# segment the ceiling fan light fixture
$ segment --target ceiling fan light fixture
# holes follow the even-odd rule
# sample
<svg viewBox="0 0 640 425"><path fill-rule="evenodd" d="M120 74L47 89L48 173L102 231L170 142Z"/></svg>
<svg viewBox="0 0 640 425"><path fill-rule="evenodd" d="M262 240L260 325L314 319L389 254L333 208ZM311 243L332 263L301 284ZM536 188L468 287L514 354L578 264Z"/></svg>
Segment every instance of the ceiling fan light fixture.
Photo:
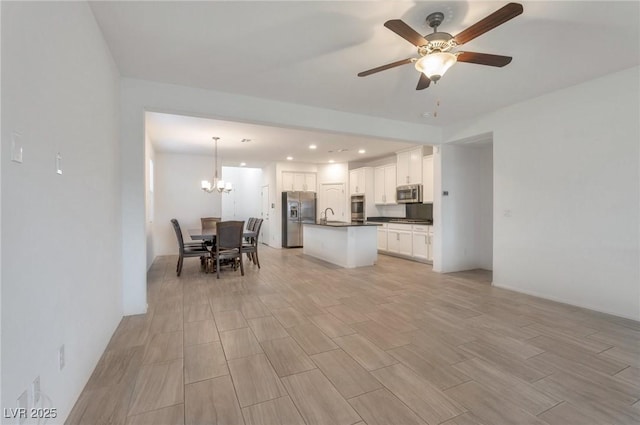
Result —
<svg viewBox="0 0 640 425"><path fill-rule="evenodd" d="M422 57L415 62L415 68L427 76L431 81L435 82L439 80L453 64L455 64L457 60L457 55L449 52L433 52Z"/></svg>

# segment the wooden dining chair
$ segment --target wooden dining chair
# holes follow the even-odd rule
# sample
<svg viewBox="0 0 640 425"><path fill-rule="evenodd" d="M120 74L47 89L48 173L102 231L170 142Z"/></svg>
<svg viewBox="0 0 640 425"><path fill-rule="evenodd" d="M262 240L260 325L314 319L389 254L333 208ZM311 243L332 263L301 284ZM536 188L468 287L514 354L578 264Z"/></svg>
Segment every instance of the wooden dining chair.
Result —
<svg viewBox="0 0 640 425"><path fill-rule="evenodd" d="M203 230L206 229L211 229L216 228L216 223L222 221L220 217L205 217L201 218L201 227Z"/></svg>
<svg viewBox="0 0 640 425"><path fill-rule="evenodd" d="M242 253L244 221L221 221L216 223L216 240L215 249L210 253L215 261L217 278L219 279L220 275L220 259L229 259L233 261L233 266L235 271L237 262L239 262L242 276L244 276L244 269L242 259Z"/></svg>
<svg viewBox="0 0 640 425"><path fill-rule="evenodd" d="M256 232L254 236L250 238L248 242L243 243L242 248L242 253L247 255L250 260L260 268L260 264L258 254L258 242L263 219L256 219L253 230L252 231Z"/></svg>
<svg viewBox="0 0 640 425"><path fill-rule="evenodd" d="M179 247L179 256L176 269L177 276L180 276L182 269L185 256L186 257L200 257L201 265L203 265L206 258L210 256L210 251L201 243L185 244L181 229L177 219L173 218L171 222L175 232Z"/></svg>

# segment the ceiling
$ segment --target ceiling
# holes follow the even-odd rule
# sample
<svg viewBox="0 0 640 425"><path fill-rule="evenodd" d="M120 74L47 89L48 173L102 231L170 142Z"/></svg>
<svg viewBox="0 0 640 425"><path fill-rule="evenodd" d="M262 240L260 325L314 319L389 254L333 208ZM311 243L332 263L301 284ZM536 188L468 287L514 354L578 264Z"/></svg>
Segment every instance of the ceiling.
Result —
<svg viewBox="0 0 640 425"><path fill-rule="evenodd" d="M243 161L247 167L261 168L273 161L287 161L287 157L291 157L292 161L318 164L327 163L331 160L337 162L370 161L411 146L409 143L330 133L268 126L151 112L146 112L146 131L156 151L187 154L213 155L214 149L213 137L220 137L218 144L218 161L225 166L239 166ZM315 145L317 149L310 149L309 145ZM365 149L364 153L359 153L359 149ZM249 138L249 142L241 141Z"/></svg>
<svg viewBox="0 0 640 425"><path fill-rule="evenodd" d="M447 15L439 30L455 34L508 3L480 1L298 1L120 2L90 2L94 14L123 76L228 92L408 122L445 126L556 90L640 64L640 3L635 1L537 1L523 2L523 14L464 45L464 50L513 56L513 62L502 69L465 63L455 64L440 81L423 91L415 91L419 73L410 64L362 78L355 76L358 72L391 62L417 56L415 47L383 26L386 20L400 18L422 34L430 33L424 19L430 12L441 11ZM246 131L239 127L234 134Z"/></svg>

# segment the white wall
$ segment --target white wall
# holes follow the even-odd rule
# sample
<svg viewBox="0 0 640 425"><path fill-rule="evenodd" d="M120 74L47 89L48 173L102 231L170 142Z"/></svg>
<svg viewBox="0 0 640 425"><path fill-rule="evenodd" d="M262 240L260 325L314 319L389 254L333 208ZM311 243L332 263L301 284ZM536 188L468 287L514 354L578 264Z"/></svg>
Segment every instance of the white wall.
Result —
<svg viewBox="0 0 640 425"><path fill-rule="evenodd" d="M247 221L251 217L260 217L261 207L262 170L257 168L231 167L222 167L222 176L223 180L232 182L233 189L230 193L222 195L222 218L225 220L236 220Z"/></svg>
<svg viewBox="0 0 640 425"><path fill-rule="evenodd" d="M450 144L442 146L438 154L440 158L440 193L447 190L449 195L440 197L441 208L435 221L438 225L435 233L440 241L439 245L440 249L434 260L434 270L441 272L450 272L480 268L492 270L492 204L492 146L481 147L463 146Z"/></svg>
<svg viewBox="0 0 640 425"><path fill-rule="evenodd" d="M445 140L450 141L493 131L494 162L494 285L634 319L640 319L640 132L638 124L640 113L640 68L634 68L548 94L501 110L478 119L445 129Z"/></svg>
<svg viewBox="0 0 640 425"><path fill-rule="evenodd" d="M154 194L155 194L155 218L153 226L154 242L154 251L156 256L178 254L178 247L176 237L170 220L176 217L186 237L188 228L201 228L200 217L222 217L221 198L229 195L216 192L206 193L201 188L201 180L211 180L213 173L213 156L180 154L160 152L156 152L155 170L156 174Z"/></svg>
<svg viewBox="0 0 640 425"><path fill-rule="evenodd" d="M275 248L280 248L281 246L280 242L281 236L277 229L278 223L282 222L280 216L277 212L278 210L279 196L277 190L276 163L271 163L262 169L262 182L261 186L269 186L269 216L265 218L265 222L263 222L263 227L268 227L267 240L262 240L263 243Z"/></svg>
<svg viewBox="0 0 640 425"><path fill-rule="evenodd" d="M2 403L2 407L11 408L37 375L41 377L41 388L59 412L57 423L63 422L85 384L122 316L122 294L118 149L118 72L87 3L74 2L2 2L2 156ZM24 143L24 160L22 164L10 162L11 132L21 132ZM66 367L58 372L57 349L65 344ZM62 154L63 175L55 174L54 159L58 151ZM146 266L143 260L139 266L143 272ZM138 163L143 169L143 156Z"/></svg>
<svg viewBox="0 0 640 425"><path fill-rule="evenodd" d="M493 204L493 144L487 146L473 147L477 150L476 155L478 159L475 183L478 191L477 220L478 226L476 236L476 256L478 268L489 270L493 270L493 221L494 217Z"/></svg>
<svg viewBox="0 0 640 425"><path fill-rule="evenodd" d="M155 258L155 253L153 237L153 224L155 217L155 205L154 188L151 186L155 184L155 152L151 142L145 131L145 197L146 221L145 225L146 237L146 255L147 271L150 268ZM153 162L153 168L151 165Z"/></svg>
<svg viewBox="0 0 640 425"><path fill-rule="evenodd" d="M2 176L3 160L2 149L0 149L0 235L2 235ZM2 386L1 382L2 370L2 339L0 336L0 403L4 400L2 397ZM2 329L2 274L0 271L0 329ZM2 5L0 2L0 47L2 44ZM2 102L0 102L0 137L4 137L4 133L2 133ZM0 242L0 270L2 270L2 245ZM2 59L0 54L0 82L2 78Z"/></svg>

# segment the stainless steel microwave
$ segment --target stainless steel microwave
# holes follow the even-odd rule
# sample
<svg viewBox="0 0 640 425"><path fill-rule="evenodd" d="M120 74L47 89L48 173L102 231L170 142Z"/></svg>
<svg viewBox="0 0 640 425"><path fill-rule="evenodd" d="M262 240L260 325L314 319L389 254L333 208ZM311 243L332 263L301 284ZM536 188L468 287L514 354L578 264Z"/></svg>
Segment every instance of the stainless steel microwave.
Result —
<svg viewBox="0 0 640 425"><path fill-rule="evenodd" d="M401 204L416 203L422 203L423 197L423 192L421 184L412 184L408 185L398 186L396 190L396 199L397 203Z"/></svg>

